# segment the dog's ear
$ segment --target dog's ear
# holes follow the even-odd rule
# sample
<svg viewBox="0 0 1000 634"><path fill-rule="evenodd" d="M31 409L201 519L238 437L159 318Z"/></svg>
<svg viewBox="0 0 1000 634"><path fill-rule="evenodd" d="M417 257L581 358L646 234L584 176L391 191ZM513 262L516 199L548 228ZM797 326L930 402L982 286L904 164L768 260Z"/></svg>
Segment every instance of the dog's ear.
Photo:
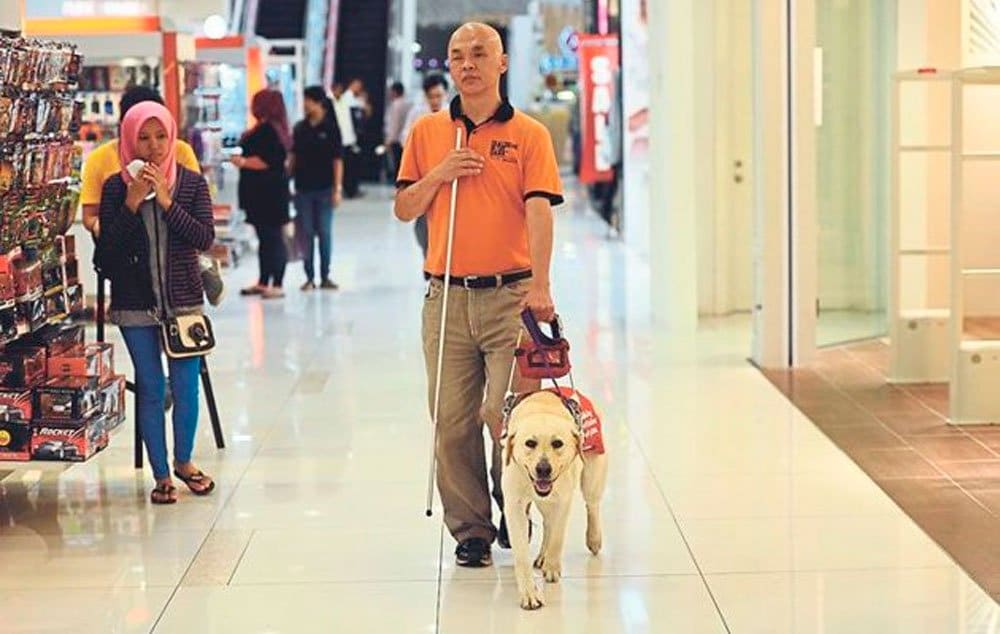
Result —
<svg viewBox="0 0 1000 634"><path fill-rule="evenodd" d="M513 447L515 436L514 432L508 432L506 439L506 448L505 467L509 465L512 459Z"/></svg>

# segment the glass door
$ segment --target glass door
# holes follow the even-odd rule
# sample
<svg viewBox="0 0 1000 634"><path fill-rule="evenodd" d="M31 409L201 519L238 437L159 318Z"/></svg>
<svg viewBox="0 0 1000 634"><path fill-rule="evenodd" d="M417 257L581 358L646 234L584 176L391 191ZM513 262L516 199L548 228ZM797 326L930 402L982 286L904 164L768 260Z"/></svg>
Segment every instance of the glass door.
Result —
<svg viewBox="0 0 1000 634"><path fill-rule="evenodd" d="M867 0L816 0L816 175L818 238L818 298L817 345L821 346L881 336L887 331L887 235L890 199L890 101L896 49L896 1L874 2Z"/></svg>

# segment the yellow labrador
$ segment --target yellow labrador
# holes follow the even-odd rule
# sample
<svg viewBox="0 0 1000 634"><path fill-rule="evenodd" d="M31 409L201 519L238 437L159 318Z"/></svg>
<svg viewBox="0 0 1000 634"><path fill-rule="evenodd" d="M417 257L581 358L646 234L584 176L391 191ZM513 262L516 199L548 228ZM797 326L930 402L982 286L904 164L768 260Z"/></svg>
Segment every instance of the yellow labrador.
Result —
<svg viewBox="0 0 1000 634"><path fill-rule="evenodd" d="M546 582L555 583L560 580L563 548L572 499L579 482L587 508L586 545L595 556L602 546L600 507L607 476L607 455L581 452L582 439L574 418L559 397L547 390L527 395L511 412L507 425L502 484L505 511L515 563L515 572L522 609L534 610L543 606L543 596L534 579L530 557L528 513L532 504L537 505L543 517L544 534L540 554L533 564L543 572Z"/></svg>

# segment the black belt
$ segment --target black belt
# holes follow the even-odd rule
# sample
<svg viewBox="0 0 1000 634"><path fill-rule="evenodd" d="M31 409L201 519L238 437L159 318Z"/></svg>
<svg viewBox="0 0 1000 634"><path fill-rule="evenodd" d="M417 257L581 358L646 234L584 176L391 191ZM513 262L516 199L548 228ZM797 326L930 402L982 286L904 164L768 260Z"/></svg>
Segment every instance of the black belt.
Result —
<svg viewBox="0 0 1000 634"><path fill-rule="evenodd" d="M532 271L522 271L506 274L482 275L477 275L462 277L452 275L449 279L451 285L463 287L467 289L489 289L496 288L527 279L532 277ZM433 275L425 273L426 278L444 281L445 276L441 275Z"/></svg>

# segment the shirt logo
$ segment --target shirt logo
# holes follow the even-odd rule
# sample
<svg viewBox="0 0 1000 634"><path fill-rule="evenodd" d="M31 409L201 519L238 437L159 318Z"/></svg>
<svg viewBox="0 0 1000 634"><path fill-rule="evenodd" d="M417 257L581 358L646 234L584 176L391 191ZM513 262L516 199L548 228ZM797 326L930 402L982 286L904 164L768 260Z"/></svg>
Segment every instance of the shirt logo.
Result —
<svg viewBox="0 0 1000 634"><path fill-rule="evenodd" d="M517 163L517 157L516 153L518 146L515 142L494 140L491 144L490 157L495 160L499 160L510 163Z"/></svg>

